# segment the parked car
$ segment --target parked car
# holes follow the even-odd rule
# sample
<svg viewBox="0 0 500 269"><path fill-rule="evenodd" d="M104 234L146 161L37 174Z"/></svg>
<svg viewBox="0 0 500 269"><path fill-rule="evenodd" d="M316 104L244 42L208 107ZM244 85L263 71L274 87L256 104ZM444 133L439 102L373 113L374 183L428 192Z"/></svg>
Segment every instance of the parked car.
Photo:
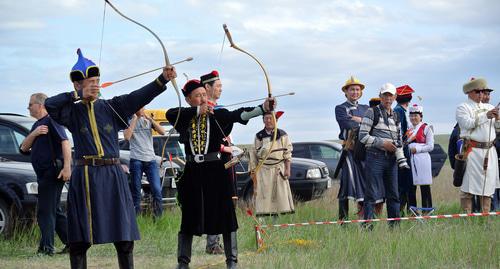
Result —
<svg viewBox="0 0 500 269"><path fill-rule="evenodd" d="M292 155L293 157L297 157L317 160L323 162L328 166L329 174L333 176L339 160L342 148L341 144L334 142L321 141L317 142L298 142L292 143L293 148Z"/></svg>
<svg viewBox="0 0 500 269"><path fill-rule="evenodd" d="M342 148L340 144L335 142L319 141L313 141L311 142L296 142L292 143L293 147L292 155L295 157L315 159L323 162L327 164L330 175L333 176L335 170L338 164ZM430 152L432 164L432 173L433 177L437 177L445 162L447 157L447 155L439 144L434 144L434 150Z"/></svg>
<svg viewBox="0 0 500 269"><path fill-rule="evenodd" d="M321 197L326 190L330 188L332 183L329 174L328 167L322 162L314 160L293 157L291 164L291 175L289 179L291 189L294 199L301 201L308 201ZM237 184L237 188L238 196L244 200L247 201L251 199L253 195L253 183L250 177L250 173L247 169L248 165L248 160L243 159L240 164L236 164Z"/></svg>
<svg viewBox="0 0 500 269"><path fill-rule="evenodd" d="M0 235L10 235L14 229L15 225L32 221L36 215L36 210L38 189L37 178L35 173L30 163L11 161L0 157ZM66 201L68 189L65 185L62 192L61 200Z"/></svg>
<svg viewBox="0 0 500 269"><path fill-rule="evenodd" d="M0 156L10 160L24 162L30 162L30 156L21 154L19 150L20 145L24 139L28 134L36 120L33 118L18 114L8 113L0 113Z"/></svg>

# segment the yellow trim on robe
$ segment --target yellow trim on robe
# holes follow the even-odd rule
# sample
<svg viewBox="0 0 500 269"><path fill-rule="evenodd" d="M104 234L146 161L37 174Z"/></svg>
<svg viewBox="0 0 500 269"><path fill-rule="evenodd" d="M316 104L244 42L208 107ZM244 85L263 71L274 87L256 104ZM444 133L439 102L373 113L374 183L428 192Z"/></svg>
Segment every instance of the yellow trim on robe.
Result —
<svg viewBox="0 0 500 269"><path fill-rule="evenodd" d="M88 166L86 165L84 166L85 180L86 202L87 210L87 214L89 229L89 234L90 244L93 244L93 238L92 219L91 201L90 198L90 190L89 181Z"/></svg>
<svg viewBox="0 0 500 269"><path fill-rule="evenodd" d="M88 105L88 113L90 125L96 148L97 152L97 156L100 157L104 156L104 151L101 143L99 134L96 121L94 110L94 101L91 101Z"/></svg>

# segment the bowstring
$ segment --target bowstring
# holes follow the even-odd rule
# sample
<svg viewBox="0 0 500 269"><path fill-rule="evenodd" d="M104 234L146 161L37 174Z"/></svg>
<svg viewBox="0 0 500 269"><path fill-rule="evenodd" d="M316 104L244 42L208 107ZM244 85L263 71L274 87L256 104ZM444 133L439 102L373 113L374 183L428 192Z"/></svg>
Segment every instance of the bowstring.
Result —
<svg viewBox="0 0 500 269"><path fill-rule="evenodd" d="M107 4L105 0L104 3L103 13L102 22L101 33L100 48L99 53L98 66L101 66L101 59L103 46L104 32L105 26L106 8Z"/></svg>
<svg viewBox="0 0 500 269"><path fill-rule="evenodd" d="M224 32L223 39L220 51L219 53L218 62L219 69L221 68L222 62L222 55L224 48L226 37L225 33Z"/></svg>
<svg viewBox="0 0 500 269"><path fill-rule="evenodd" d="M104 2L103 15L102 19L101 34L100 46L99 53L98 65L100 68L101 64L101 59L103 47L103 43L105 26L106 8L107 4L105 0ZM106 103L109 107L118 117L124 124L127 128L131 127L129 125L113 107L108 101L103 98L104 103ZM101 90L99 93L100 96L102 96Z"/></svg>

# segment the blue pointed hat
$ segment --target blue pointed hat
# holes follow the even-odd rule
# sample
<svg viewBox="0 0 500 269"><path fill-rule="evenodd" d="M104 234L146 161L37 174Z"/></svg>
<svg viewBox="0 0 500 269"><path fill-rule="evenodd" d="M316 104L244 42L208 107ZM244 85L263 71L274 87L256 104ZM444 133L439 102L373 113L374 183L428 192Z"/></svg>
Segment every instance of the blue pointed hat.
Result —
<svg viewBox="0 0 500 269"><path fill-rule="evenodd" d="M98 76L100 76L100 71L98 66L92 61L84 57L80 49L80 48L77 49L78 59L76 63L72 68L71 72L70 73L70 78L72 82L79 81L80 81L87 78Z"/></svg>

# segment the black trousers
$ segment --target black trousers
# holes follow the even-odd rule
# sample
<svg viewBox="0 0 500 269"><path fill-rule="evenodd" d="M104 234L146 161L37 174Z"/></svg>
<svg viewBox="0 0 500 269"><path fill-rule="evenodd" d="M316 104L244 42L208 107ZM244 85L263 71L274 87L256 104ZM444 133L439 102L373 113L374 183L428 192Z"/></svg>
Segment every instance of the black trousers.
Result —
<svg viewBox="0 0 500 269"><path fill-rule="evenodd" d="M432 206L432 198L430 185L420 185L421 196L422 202L422 207L425 208L431 208ZM409 194L409 205L412 206L417 207L416 194L417 186L413 185Z"/></svg>
<svg viewBox="0 0 500 269"><path fill-rule="evenodd" d="M61 193L64 183L62 180L56 178L55 171L51 170L47 170L42 177L38 179L38 193L37 216L37 220L41 233L41 237L39 245L39 251L48 253L50 252L54 252L54 238L56 232L61 240L64 244L67 244L68 236L67 218L60 204Z"/></svg>

